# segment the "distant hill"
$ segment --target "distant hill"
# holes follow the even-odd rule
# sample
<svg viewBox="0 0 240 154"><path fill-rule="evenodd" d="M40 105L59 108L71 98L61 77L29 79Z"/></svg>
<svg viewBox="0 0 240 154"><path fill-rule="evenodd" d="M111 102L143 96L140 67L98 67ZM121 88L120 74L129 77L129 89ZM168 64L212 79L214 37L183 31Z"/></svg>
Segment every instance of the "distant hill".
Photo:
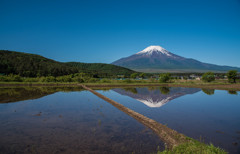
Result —
<svg viewBox="0 0 240 154"><path fill-rule="evenodd" d="M157 72L189 72L204 72L208 71L221 72L225 72L229 70L236 70L240 71L240 68L236 67L224 66L222 66L211 64L201 62L194 59L186 58L176 55L159 46L150 46L135 54L125 58L122 58L112 63L113 64L119 66L125 67L131 69L144 72L152 72L150 73Z"/></svg>
<svg viewBox="0 0 240 154"><path fill-rule="evenodd" d="M67 62L66 64L69 66L74 67L81 70L84 70L84 72L89 73L93 73L93 72L97 74L108 75L129 75L135 72L135 71L119 66L114 65L110 64L98 63L89 63L73 62Z"/></svg>
<svg viewBox="0 0 240 154"><path fill-rule="evenodd" d="M47 75L56 76L60 76L65 75L82 72L84 73L88 73L97 76L106 76L127 75L131 75L129 74L136 72L129 69L109 64L92 63L83 63L73 62L65 63L52 60L39 55L20 52L10 51L4 50L0 50L0 73L5 74L18 74L22 76L30 77L43 76L49 76Z"/></svg>

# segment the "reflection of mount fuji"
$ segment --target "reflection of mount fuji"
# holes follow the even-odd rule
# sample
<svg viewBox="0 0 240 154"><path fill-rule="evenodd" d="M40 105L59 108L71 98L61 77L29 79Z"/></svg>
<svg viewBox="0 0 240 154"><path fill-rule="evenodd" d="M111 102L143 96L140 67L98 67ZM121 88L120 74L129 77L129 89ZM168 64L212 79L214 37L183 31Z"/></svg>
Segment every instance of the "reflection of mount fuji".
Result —
<svg viewBox="0 0 240 154"><path fill-rule="evenodd" d="M169 88L167 87L157 87L151 88L153 87L149 88L130 88L116 89L112 89L116 92L122 95L125 95L133 98L141 102L150 107L160 107L169 102L169 101L188 94L193 94L200 91L202 90L197 88L192 88L174 87Z"/></svg>

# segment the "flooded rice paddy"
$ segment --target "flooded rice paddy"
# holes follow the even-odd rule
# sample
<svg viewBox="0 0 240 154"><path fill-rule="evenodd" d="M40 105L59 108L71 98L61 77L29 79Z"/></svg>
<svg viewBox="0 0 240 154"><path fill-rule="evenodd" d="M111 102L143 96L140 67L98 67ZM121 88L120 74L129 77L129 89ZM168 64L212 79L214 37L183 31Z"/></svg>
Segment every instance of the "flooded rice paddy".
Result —
<svg viewBox="0 0 240 154"><path fill-rule="evenodd" d="M164 149L164 143L149 129L137 121L91 93L78 87L20 87L16 88L0 88L0 130L1 134L0 143L0 153L133 153L152 153ZM240 153L240 99L239 92L231 91L174 87L170 88L164 87L144 87L140 88L119 88L96 90L100 93L116 101L133 110L188 136L206 143L211 143L224 149L230 153Z"/></svg>

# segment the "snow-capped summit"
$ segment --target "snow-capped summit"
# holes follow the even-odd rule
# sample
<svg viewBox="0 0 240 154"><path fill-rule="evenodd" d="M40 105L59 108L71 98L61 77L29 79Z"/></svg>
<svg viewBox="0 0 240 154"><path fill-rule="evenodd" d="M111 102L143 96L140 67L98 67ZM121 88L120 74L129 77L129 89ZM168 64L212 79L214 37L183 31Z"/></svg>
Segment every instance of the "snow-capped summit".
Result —
<svg viewBox="0 0 240 154"><path fill-rule="evenodd" d="M152 55L154 52L164 54L168 56L171 56L169 52L165 49L160 46L150 46L141 51L136 54L143 54Z"/></svg>
<svg viewBox="0 0 240 154"><path fill-rule="evenodd" d="M149 107L153 108L156 107L160 107L164 105L170 101L170 100L174 98L172 97L166 97L168 98L163 98L159 100L154 100L151 98L140 99L142 98L138 99L135 99L143 103Z"/></svg>

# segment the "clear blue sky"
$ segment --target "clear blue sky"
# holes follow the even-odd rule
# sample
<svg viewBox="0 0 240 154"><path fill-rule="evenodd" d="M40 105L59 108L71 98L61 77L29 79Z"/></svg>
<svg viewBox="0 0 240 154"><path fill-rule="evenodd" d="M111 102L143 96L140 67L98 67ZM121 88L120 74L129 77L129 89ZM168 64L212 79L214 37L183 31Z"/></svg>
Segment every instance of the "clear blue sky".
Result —
<svg viewBox="0 0 240 154"><path fill-rule="evenodd" d="M159 45L173 53L189 58L193 58L201 61L215 64L235 66L240 67L240 0L154 0L148 0L144 1L138 0L80 0L76 1L66 0L31 0L27 1L23 0L0 0L0 49L19 51L37 54L63 62L67 61L94 62L110 63L120 58L128 56L141 50L150 45Z"/></svg>

